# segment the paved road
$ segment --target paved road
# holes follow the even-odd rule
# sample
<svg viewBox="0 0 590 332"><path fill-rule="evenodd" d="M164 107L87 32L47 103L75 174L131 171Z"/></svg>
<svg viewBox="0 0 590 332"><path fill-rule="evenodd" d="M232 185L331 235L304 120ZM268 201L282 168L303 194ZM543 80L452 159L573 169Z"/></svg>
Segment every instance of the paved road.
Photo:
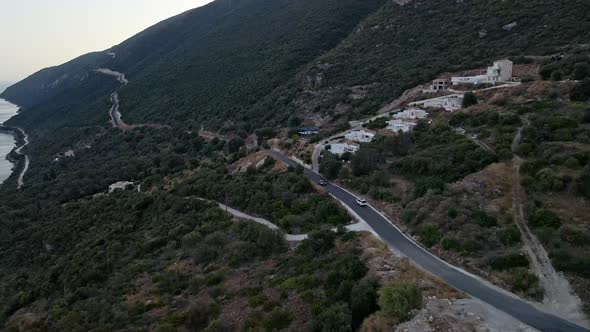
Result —
<svg viewBox="0 0 590 332"><path fill-rule="evenodd" d="M112 106L109 113L113 123L113 126L122 129L126 128L127 126L123 121L121 118L121 114L119 111L119 101L118 94L119 93L115 92L111 94L111 98Z"/></svg>
<svg viewBox="0 0 590 332"><path fill-rule="evenodd" d="M17 130L19 130L23 136L24 144L16 149L15 152L20 155L24 155L24 157L25 161L24 166L19 175L17 179L18 187L18 189L21 189L24 185L24 177L29 168L30 164L30 160L28 156L21 151L29 144L28 134L27 136L26 132L21 128L17 128Z"/></svg>
<svg viewBox="0 0 590 332"><path fill-rule="evenodd" d="M390 246L413 261L424 269L443 280L450 285L471 296L489 304L498 309L507 313L525 323L540 330L553 332L590 331L566 320L539 310L529 303L497 288L485 281L470 275L465 272L451 266L425 250L407 237L397 228L390 223L387 219L370 207L363 208L356 205L354 196L336 185L329 183L325 188L333 196L345 204L373 228L376 233ZM277 151L271 151L272 155L290 166L298 166L295 162L285 155ZM305 174L312 181L319 181L322 177L316 173L306 169Z"/></svg>

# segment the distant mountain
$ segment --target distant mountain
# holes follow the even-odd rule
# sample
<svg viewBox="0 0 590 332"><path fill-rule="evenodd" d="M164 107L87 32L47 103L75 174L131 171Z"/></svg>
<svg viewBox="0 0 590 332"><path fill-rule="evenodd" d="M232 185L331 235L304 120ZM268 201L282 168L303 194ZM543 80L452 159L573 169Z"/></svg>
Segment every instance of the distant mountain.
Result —
<svg viewBox="0 0 590 332"><path fill-rule="evenodd" d="M42 70L8 89L2 96L21 105L29 107L40 105L37 112L46 116L47 105L41 105L50 100L55 108L65 112L62 106L68 104L83 113L93 103L87 100L83 105L69 102L80 99L81 95L96 93L94 69L102 67L126 73L131 83L121 92L125 116L132 122L136 120L165 123L185 123L192 121L210 120L223 114L232 116L249 107L293 76L301 67L332 48L345 38L362 19L382 5L386 0L325 0L319 1L297 0L221 0L177 16L156 25L105 52L91 53L60 66ZM77 115L67 112L72 117Z"/></svg>

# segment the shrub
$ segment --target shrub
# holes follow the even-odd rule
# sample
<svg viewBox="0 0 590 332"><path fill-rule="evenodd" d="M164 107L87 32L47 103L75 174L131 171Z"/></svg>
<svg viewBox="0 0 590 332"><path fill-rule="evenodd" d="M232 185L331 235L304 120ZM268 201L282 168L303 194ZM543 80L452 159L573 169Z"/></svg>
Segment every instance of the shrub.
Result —
<svg viewBox="0 0 590 332"><path fill-rule="evenodd" d="M474 93L470 92L466 92L464 95L462 105L463 108L466 108L473 105L477 105L478 104L478 100Z"/></svg>
<svg viewBox="0 0 590 332"><path fill-rule="evenodd" d="M474 217L478 223L480 225L484 227L492 227L497 226L497 219L494 217L489 215L484 211L477 211L474 215Z"/></svg>
<svg viewBox="0 0 590 332"><path fill-rule="evenodd" d="M438 243L440 239L441 236L436 225L426 225L421 227L420 228L418 232L418 233L420 237L421 241L425 246L430 247Z"/></svg>
<svg viewBox="0 0 590 332"><path fill-rule="evenodd" d="M398 285L386 286L380 289L378 302L381 309L381 313L385 316L391 318L396 319L401 322L409 320L412 316L412 311L422 307L422 291L414 284L403 283Z"/></svg>
<svg viewBox="0 0 590 332"><path fill-rule="evenodd" d="M586 166L582 171L579 177L576 181L577 192L581 195L590 198L590 166Z"/></svg>
<svg viewBox="0 0 590 332"><path fill-rule="evenodd" d="M529 267L529 262L527 257L522 254L512 254L510 255L494 257L490 260L490 266L495 270L505 270L517 267Z"/></svg>
<svg viewBox="0 0 590 332"><path fill-rule="evenodd" d="M455 218L458 216L458 211L454 208L450 208L447 213L449 217L454 219Z"/></svg>
<svg viewBox="0 0 590 332"><path fill-rule="evenodd" d="M521 235L520 231L516 225L512 225L503 228L500 235L500 238L503 244L509 246L514 245L520 242L521 240Z"/></svg>
<svg viewBox="0 0 590 332"><path fill-rule="evenodd" d="M313 331L337 331L348 332L352 331L352 319L351 312L347 304L342 302L338 302L322 312L318 315L314 321L313 326Z"/></svg>
<svg viewBox="0 0 590 332"><path fill-rule="evenodd" d="M570 96L571 100L576 101L586 101L590 99L590 78L587 78L577 84L572 90Z"/></svg>
<svg viewBox="0 0 590 332"><path fill-rule="evenodd" d="M534 289L538 287L539 281L538 277L530 272L524 268L518 268L510 273L511 278L512 290L519 292L529 292Z"/></svg>
<svg viewBox="0 0 590 332"><path fill-rule="evenodd" d="M369 281L361 281L352 288L350 299L350 304L352 316L352 324L354 329L358 328L366 317L373 313L378 309L377 302L377 294L376 283Z"/></svg>
<svg viewBox="0 0 590 332"><path fill-rule="evenodd" d="M551 252L551 259L554 265L558 270L580 274L582 276L588 278L590 277L590 256L577 254L568 250L562 249L555 252Z"/></svg>
<svg viewBox="0 0 590 332"><path fill-rule="evenodd" d="M186 324L188 328L196 330L200 330L204 328L214 319L215 319L220 312L220 307L217 303L211 300L200 299L190 307L187 313Z"/></svg>
<svg viewBox="0 0 590 332"><path fill-rule="evenodd" d="M573 79L578 80L582 80L590 76L590 65L586 62L580 62L582 63L577 63L574 65L573 78Z"/></svg>
<svg viewBox="0 0 590 332"><path fill-rule="evenodd" d="M573 225L566 225L561 226L559 230L559 235L562 240L569 243L574 246L578 246L578 247L590 245L590 232L585 231L581 228L577 227Z"/></svg>
<svg viewBox="0 0 590 332"><path fill-rule="evenodd" d="M529 224L533 227L545 227L552 228L556 229L560 227L561 223L559 216L553 212L548 210L543 209L539 209L534 212L529 218Z"/></svg>
<svg viewBox="0 0 590 332"><path fill-rule="evenodd" d="M320 165L320 172L327 178L331 180L335 179L339 174L342 167L342 163L338 160L337 156L333 155L332 153L326 152L324 156Z"/></svg>
<svg viewBox="0 0 590 332"><path fill-rule="evenodd" d="M291 323L293 319L293 315L290 313L284 311L279 308L275 308L265 317L261 324L265 331L275 331L284 329L288 327Z"/></svg>
<svg viewBox="0 0 590 332"><path fill-rule="evenodd" d="M554 70L551 74L551 80L554 81L561 81L563 78L563 73L559 70Z"/></svg>
<svg viewBox="0 0 590 332"><path fill-rule="evenodd" d="M460 242L456 239L448 237L444 237L441 241L441 246L442 244L443 249L458 252L462 251L462 247Z"/></svg>
<svg viewBox="0 0 590 332"><path fill-rule="evenodd" d="M407 223L408 223L412 222L415 218L417 214L417 212L412 210L404 210L401 215L401 218L402 222Z"/></svg>
<svg viewBox="0 0 590 332"><path fill-rule="evenodd" d="M422 177L417 180L416 183L415 193L416 197L420 197L427 193L431 189L437 192L442 192L446 188L446 184L444 180L438 177L432 176L427 177Z"/></svg>

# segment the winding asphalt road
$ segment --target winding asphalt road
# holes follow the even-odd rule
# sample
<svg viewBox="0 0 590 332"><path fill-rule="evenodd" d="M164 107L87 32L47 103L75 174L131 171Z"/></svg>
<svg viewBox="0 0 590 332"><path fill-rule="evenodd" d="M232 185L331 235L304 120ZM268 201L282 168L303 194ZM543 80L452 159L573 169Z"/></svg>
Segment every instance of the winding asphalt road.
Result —
<svg viewBox="0 0 590 332"><path fill-rule="evenodd" d="M372 227L375 232L391 247L410 259L423 268L457 289L494 307L539 330L551 332L590 331L573 323L538 309L532 304L498 288L485 281L448 264L424 249L405 235L382 215L371 207L359 207L355 202L356 196L329 182L325 189L333 196L351 209L361 218ZM297 163L279 151L273 150L271 154L289 166L297 167ZM323 177L313 171L306 169L304 174L311 180L317 182Z"/></svg>

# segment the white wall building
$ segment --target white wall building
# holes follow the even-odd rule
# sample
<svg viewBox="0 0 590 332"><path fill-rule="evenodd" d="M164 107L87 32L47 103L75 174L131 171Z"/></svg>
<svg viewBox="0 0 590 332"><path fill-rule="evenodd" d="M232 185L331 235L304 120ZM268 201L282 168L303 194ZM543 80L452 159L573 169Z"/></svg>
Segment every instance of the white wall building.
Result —
<svg viewBox="0 0 590 332"><path fill-rule="evenodd" d="M488 67L485 74L478 75L472 76L456 77L452 77L451 81L453 85L462 84L475 84L490 83L494 84L500 82L506 82L511 81L513 68L513 62L507 59L503 59L494 62L492 66Z"/></svg>
<svg viewBox="0 0 590 332"><path fill-rule="evenodd" d="M135 190L139 192L140 190L140 186L135 186L134 182L125 181L121 181L110 185L109 188L109 193L111 193L117 190Z"/></svg>
<svg viewBox="0 0 590 332"><path fill-rule="evenodd" d="M425 111L420 109L415 108L411 108L395 114L393 116L394 119L422 119L426 118L429 114Z"/></svg>
<svg viewBox="0 0 590 332"><path fill-rule="evenodd" d="M356 142L365 143L371 142L374 138L376 133L365 130L353 130L345 135L345 139Z"/></svg>
<svg viewBox="0 0 590 332"><path fill-rule="evenodd" d="M452 94L454 95L449 95L435 98L417 101L409 104L411 106L417 106L429 108L440 108L444 109L448 111L452 111L460 109L462 107L463 95L457 94Z"/></svg>
<svg viewBox="0 0 590 332"><path fill-rule="evenodd" d="M404 121L400 119L395 119L387 122L387 126L386 129L392 131L396 133L400 131L406 133L412 130L416 125L415 123L411 122Z"/></svg>
<svg viewBox="0 0 590 332"><path fill-rule="evenodd" d="M355 153L359 150L360 146L356 144L340 143L333 143L326 146L326 150L332 153L333 154L340 156L347 152L350 153L354 154Z"/></svg>

